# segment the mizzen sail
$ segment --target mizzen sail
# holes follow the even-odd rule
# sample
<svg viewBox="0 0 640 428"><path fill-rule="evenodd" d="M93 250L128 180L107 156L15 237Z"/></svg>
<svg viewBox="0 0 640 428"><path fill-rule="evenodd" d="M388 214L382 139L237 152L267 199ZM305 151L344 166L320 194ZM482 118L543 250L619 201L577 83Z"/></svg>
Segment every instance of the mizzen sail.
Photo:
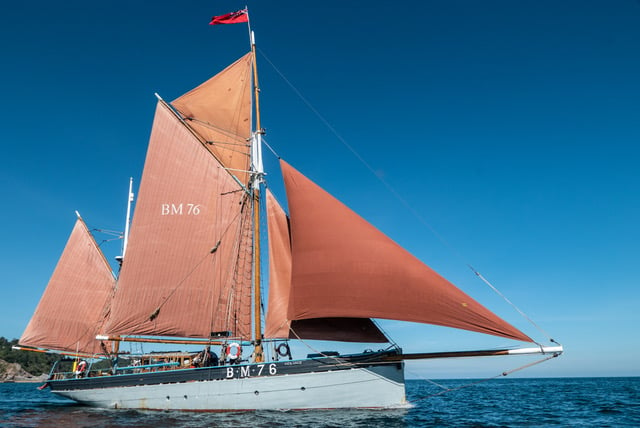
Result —
<svg viewBox="0 0 640 428"><path fill-rule="evenodd" d="M110 267L82 219L78 218L52 276L38 305L36 310L19 341L19 345L54 350L93 354L102 352L99 343L94 339L105 317L105 308L112 294L115 280Z"/></svg>
<svg viewBox="0 0 640 428"><path fill-rule="evenodd" d="M287 318L294 320L335 317L380 318L426 323L445 326L531 342L530 338L488 310L427 266L306 177L285 162L281 161L290 214L292 264L290 297Z"/></svg>

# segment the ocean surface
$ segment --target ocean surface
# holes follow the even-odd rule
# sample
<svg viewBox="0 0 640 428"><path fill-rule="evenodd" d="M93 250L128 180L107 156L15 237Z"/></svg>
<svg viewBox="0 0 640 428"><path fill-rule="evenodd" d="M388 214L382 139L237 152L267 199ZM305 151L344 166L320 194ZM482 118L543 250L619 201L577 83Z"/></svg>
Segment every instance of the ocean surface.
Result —
<svg viewBox="0 0 640 428"><path fill-rule="evenodd" d="M227 413L199 413L111 410L89 408L56 396L48 390L37 391L38 384L26 383L0 383L0 427L72 426L93 428L126 426L145 427L351 427L427 427L435 426L476 427L570 426L603 427L640 427L640 377L622 378L608 378L497 379L438 395L442 390L439 385L452 389L469 384L470 380L437 380L438 385L424 380L407 380L407 398L413 405L406 409L384 410L267 411Z"/></svg>

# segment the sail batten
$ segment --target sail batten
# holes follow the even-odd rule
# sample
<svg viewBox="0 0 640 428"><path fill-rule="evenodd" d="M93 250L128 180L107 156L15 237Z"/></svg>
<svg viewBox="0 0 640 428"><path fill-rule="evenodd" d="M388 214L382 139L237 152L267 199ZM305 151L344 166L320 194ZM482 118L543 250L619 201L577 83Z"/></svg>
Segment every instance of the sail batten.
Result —
<svg viewBox="0 0 640 428"><path fill-rule="evenodd" d="M290 213L291 243L291 287L287 318L294 320L334 317L379 318L426 323L462 329L524 341L533 342L530 338L488 310L434 271L314 183L285 162L281 162Z"/></svg>
<svg viewBox="0 0 640 428"><path fill-rule="evenodd" d="M102 353L100 342L95 341L95 336L105 319L107 307L113 291L115 280L110 267L82 219L78 217L70 236L52 276L30 321L19 341L19 345L37 348L91 354Z"/></svg>

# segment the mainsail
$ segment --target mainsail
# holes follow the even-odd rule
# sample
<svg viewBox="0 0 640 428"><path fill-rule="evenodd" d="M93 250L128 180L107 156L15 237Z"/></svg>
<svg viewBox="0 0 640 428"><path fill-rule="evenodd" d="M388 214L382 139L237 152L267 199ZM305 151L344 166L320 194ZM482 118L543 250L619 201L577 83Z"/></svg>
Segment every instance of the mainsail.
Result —
<svg viewBox="0 0 640 428"><path fill-rule="evenodd" d="M281 161L290 215L291 245L291 284L287 316L288 320L303 320L332 317L379 318L417 322L446 326L530 342L530 338L491 312L445 279L285 162Z"/></svg>
<svg viewBox="0 0 640 428"><path fill-rule="evenodd" d="M143 335L209 338L212 332L229 331L234 337L251 338L252 201L243 187L218 159L209 152L201 140L162 100L158 102L126 256L124 260L106 333L110 335Z"/></svg>
<svg viewBox="0 0 640 428"><path fill-rule="evenodd" d="M100 343L94 339L105 317L106 306L112 294L115 280L110 267L82 219L78 217L64 250L34 314L19 341L19 345L52 350L92 354L101 353Z"/></svg>

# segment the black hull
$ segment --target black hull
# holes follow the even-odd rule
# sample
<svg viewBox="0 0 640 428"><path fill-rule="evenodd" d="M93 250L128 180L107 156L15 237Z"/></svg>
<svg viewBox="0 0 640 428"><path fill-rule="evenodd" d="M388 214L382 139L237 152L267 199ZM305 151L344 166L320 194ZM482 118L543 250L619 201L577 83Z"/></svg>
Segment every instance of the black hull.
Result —
<svg viewBox="0 0 640 428"><path fill-rule="evenodd" d="M213 367L176 369L91 377L55 380L48 381L50 387L53 392L62 391L114 388L189 382L212 381L221 381L235 379L282 376L309 373L349 370L355 368L364 368L397 383L404 383L403 365L401 361L389 362L384 359L397 354L393 352L377 352L335 357L326 357L287 361L217 366Z"/></svg>

